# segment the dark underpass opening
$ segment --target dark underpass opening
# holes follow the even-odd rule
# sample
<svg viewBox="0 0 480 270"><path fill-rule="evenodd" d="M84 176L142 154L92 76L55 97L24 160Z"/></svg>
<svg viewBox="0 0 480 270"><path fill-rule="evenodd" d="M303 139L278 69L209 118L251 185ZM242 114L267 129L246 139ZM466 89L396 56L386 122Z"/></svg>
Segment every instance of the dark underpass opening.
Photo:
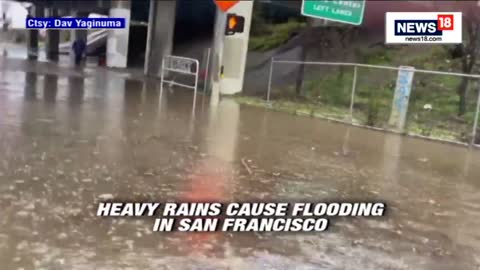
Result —
<svg viewBox="0 0 480 270"><path fill-rule="evenodd" d="M195 58L201 60L206 49L210 47L213 36L215 16L215 5L213 1L203 1L177 0L176 11L176 16L174 29L173 54ZM128 55L128 67L143 67L145 62L146 44L148 32L149 1L132 1L131 12L131 20ZM155 61L161 61L159 58Z"/></svg>

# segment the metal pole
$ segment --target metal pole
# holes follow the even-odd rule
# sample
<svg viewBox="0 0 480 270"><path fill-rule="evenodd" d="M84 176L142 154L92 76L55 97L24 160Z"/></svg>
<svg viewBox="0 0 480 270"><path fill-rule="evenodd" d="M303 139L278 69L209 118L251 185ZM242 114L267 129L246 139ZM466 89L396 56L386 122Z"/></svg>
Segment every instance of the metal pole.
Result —
<svg viewBox="0 0 480 270"><path fill-rule="evenodd" d="M267 102L270 102L271 84L272 82L273 69L274 61L274 57L272 57L270 63L270 67L269 76L267 92Z"/></svg>
<svg viewBox="0 0 480 270"><path fill-rule="evenodd" d="M212 63L211 82L211 87L210 106L217 106L219 102L220 97L221 85L221 67L223 63L224 32L226 25L226 13L217 8L216 14L215 25L215 31L213 43L212 53L213 59Z"/></svg>
<svg viewBox="0 0 480 270"><path fill-rule="evenodd" d="M193 110L194 110L196 105L197 91L198 82L199 70L200 66L198 61L194 62L196 63L196 67L195 82L194 94L193 103Z"/></svg>
<svg viewBox="0 0 480 270"><path fill-rule="evenodd" d="M472 137L470 144L470 147L474 145L477 133L478 124L480 108L480 82L479 80L478 85L479 85L477 103L475 117L473 126Z"/></svg>
<svg viewBox="0 0 480 270"><path fill-rule="evenodd" d="M164 75L164 71L165 57L162 58L161 71L161 75L160 92L160 97L162 97L163 91Z"/></svg>
<svg viewBox="0 0 480 270"><path fill-rule="evenodd" d="M208 88L207 88L209 80L209 74L210 62L210 58L211 48L208 48L207 51L206 65L205 69L204 80L203 94L205 95Z"/></svg>
<svg viewBox="0 0 480 270"><path fill-rule="evenodd" d="M150 69L150 62L152 46L152 36L154 32L154 19L155 15L156 5L155 1L150 1L149 6L149 14L147 30L147 37L145 54L144 69L144 75L149 75ZM159 73L155 74L156 75Z"/></svg>
<svg viewBox="0 0 480 270"><path fill-rule="evenodd" d="M350 120L352 124L353 122L353 117L354 101L356 88L357 76L357 67L355 64L354 69L353 79L352 86L351 96L350 107Z"/></svg>

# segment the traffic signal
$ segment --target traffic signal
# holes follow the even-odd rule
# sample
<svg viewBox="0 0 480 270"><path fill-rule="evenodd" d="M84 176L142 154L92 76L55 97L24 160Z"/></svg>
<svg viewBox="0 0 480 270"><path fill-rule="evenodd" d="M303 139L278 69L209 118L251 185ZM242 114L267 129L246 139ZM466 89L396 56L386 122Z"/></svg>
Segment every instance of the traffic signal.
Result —
<svg viewBox="0 0 480 270"><path fill-rule="evenodd" d="M228 13L227 15L227 19L225 31L225 35L232 35L236 33L243 33L244 29L245 18L232 13Z"/></svg>

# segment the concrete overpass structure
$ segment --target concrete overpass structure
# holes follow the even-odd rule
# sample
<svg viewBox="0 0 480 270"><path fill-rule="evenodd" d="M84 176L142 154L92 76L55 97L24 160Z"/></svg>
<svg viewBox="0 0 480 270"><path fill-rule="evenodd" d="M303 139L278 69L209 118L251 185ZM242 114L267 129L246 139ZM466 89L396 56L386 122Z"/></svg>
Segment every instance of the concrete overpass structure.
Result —
<svg viewBox="0 0 480 270"><path fill-rule="evenodd" d="M62 16L85 17L90 13L104 14L113 17L125 17L128 25L125 29L108 30L106 50L106 63L107 67L123 68L127 67L128 49L130 40L129 25L130 25L132 0L91 0L87 1L69 0L19 0L23 2L29 2L33 4L29 9L29 17L51 17ZM216 87L220 84L219 76L213 76L213 86L223 93L230 94L240 92L243 85L243 76L245 67L251 16L253 5L253 1L241 1L229 11L246 17L244 33L227 37L223 35L224 22L216 23L214 46L217 50L212 58L213 73L219 75L220 70L224 70L223 83L222 87ZM146 41L144 71L146 75L155 76L160 76L162 60L163 56L172 54L177 5L179 0L164 1L142 0L148 4L148 32ZM47 59L54 61L58 59L59 51L59 30L47 29L46 44ZM28 30L28 58L34 60L38 58L39 44L39 35L38 30ZM72 41L78 38L87 39L87 30L81 29L71 30ZM222 19L222 13L217 13L217 19ZM230 57L222 57L226 53Z"/></svg>

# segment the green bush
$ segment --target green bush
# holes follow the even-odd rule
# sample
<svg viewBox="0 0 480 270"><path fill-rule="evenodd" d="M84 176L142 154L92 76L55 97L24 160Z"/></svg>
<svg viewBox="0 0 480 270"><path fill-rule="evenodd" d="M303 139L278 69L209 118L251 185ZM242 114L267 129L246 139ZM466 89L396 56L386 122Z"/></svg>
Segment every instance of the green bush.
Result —
<svg viewBox="0 0 480 270"><path fill-rule="evenodd" d="M380 97L374 93L376 91L370 90L370 95L368 99L367 108L367 116L366 125L371 126L375 126L378 124L379 120L381 101Z"/></svg>

